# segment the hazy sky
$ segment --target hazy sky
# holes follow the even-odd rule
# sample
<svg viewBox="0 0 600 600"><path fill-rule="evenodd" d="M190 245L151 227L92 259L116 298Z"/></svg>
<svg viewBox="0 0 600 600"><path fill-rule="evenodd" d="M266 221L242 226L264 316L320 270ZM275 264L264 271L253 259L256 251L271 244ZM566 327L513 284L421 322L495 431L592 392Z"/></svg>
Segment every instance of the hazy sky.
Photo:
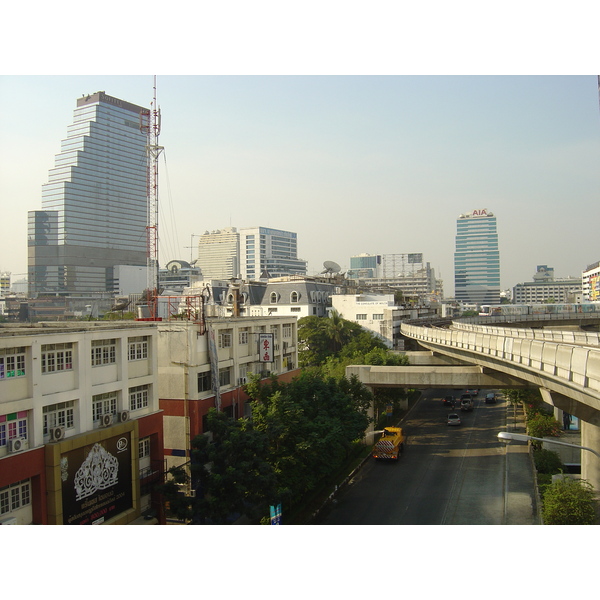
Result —
<svg viewBox="0 0 600 600"><path fill-rule="evenodd" d="M554 266L556 276L579 276L585 267L600 258L595 226L600 216L598 169L600 165L600 113L597 76L165 76L157 75L157 98L162 114L160 186L159 259L162 267L170 259L195 257L196 235L224 227L264 226L298 232L299 257L308 260L308 274L321 272L323 261L334 260L347 270L352 254L421 252L444 282L445 295L453 295L453 255L457 216L474 209L487 208L498 217L502 288L530 280L538 264ZM93 76L0 76L0 188L2 204L0 269L19 274L27 272L26 223L28 210L41 209L41 192L80 95L99 91L147 107L153 96L153 76Z"/></svg>

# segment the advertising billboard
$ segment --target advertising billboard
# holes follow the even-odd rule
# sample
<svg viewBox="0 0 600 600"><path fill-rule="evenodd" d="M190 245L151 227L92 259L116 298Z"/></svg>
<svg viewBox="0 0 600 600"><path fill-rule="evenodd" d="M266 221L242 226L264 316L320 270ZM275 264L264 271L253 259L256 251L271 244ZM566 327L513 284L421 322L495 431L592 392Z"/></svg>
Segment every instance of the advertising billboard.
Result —
<svg viewBox="0 0 600 600"><path fill-rule="evenodd" d="M133 507L132 480L132 433L131 431L63 453L60 460L62 487L63 523L80 525L89 524L100 524Z"/></svg>

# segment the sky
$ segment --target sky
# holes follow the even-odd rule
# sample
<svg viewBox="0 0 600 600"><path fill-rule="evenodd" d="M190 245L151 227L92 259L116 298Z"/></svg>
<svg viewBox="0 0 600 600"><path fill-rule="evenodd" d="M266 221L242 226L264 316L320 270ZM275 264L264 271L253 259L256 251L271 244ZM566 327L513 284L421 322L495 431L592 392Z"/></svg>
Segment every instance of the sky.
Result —
<svg viewBox="0 0 600 600"><path fill-rule="evenodd" d="M497 215L502 289L530 280L539 264L554 267L556 277L579 276L586 266L600 259L594 224L600 216L598 169L600 162L600 111L596 76L317 75L188 76L156 75L157 100L162 117L159 187L159 263L196 258L197 235L225 227L264 226L298 233L298 257L308 261L308 274L320 273L326 260L335 261L346 271L354 254L397 254L421 252L443 282L446 296L453 295L453 253L458 215L483 207ZM154 76L65 76L0 75L0 190L5 213L1 226L0 270L12 271L14 280L27 271L26 211L41 209L41 189L72 120L77 98L98 91L147 107L153 98Z"/></svg>

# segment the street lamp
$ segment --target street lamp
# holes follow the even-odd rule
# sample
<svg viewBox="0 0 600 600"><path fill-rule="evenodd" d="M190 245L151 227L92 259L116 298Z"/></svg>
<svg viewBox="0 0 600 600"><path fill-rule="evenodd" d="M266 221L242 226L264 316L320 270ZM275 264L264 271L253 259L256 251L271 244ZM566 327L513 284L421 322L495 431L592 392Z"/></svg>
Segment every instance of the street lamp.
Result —
<svg viewBox="0 0 600 600"><path fill-rule="evenodd" d="M497 436L499 440L508 443L511 441L525 441L532 440L556 444L589 451L600 458L600 453L588 447L581 446L574 444L530 436L523 434L504 432L499 432Z"/></svg>

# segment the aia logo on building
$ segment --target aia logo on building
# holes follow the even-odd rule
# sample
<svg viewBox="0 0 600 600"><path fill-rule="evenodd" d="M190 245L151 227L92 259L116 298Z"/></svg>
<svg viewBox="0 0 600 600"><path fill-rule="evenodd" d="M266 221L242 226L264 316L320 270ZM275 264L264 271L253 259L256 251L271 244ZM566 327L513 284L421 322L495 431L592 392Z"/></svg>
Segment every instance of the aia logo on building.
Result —
<svg viewBox="0 0 600 600"><path fill-rule="evenodd" d="M474 216L488 216L487 209L481 209L477 210L477 209L472 212L473 217Z"/></svg>

